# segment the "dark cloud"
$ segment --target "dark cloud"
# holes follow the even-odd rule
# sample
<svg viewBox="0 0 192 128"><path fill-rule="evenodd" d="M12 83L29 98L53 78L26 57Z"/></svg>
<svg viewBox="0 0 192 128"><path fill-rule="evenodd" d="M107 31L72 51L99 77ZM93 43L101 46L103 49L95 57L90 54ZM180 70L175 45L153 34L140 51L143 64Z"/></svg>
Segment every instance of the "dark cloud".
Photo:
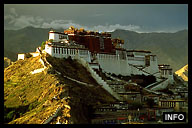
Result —
<svg viewBox="0 0 192 128"><path fill-rule="evenodd" d="M44 27L61 28L70 27L67 25L71 25L79 27L83 27L89 29L96 29L102 31L106 30L110 31L117 28L124 29L128 29L138 31L175 31L179 29L188 29L188 5L174 5L170 4L166 5L165 4L161 5L158 4L154 5L153 4L147 5L133 5L135 4L127 5L120 5L122 4L114 5L115 4L107 5L93 5L85 4L87 5L82 4L78 5L74 4L75 5L66 4L68 5L56 5L58 4L50 5L42 5L44 4L38 5L24 5L26 4L18 5L20 4L14 5L4 5L4 13L5 29L18 29L29 25L36 27Z"/></svg>

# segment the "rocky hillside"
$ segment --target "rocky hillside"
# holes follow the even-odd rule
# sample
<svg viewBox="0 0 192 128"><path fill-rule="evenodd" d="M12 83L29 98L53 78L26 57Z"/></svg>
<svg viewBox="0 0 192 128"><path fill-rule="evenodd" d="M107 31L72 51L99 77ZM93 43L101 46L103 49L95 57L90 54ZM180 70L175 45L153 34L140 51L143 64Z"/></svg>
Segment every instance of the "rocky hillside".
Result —
<svg viewBox="0 0 192 128"><path fill-rule="evenodd" d="M186 65L180 69L175 72L175 74L176 74L181 77L184 81L188 81L188 64Z"/></svg>
<svg viewBox="0 0 192 128"><path fill-rule="evenodd" d="M18 60L8 67L4 69L4 119L5 123L14 124L40 124L44 123L55 124L58 120L60 118L59 122L67 124L75 124L90 123L91 113L97 105L104 103L114 102L115 100L112 96L103 89L96 82L91 76L89 72L81 65L77 61L69 59L59 59L43 55L51 66L46 68L40 60L40 56L27 58L24 60ZM72 80L71 79L87 83L87 86ZM42 72L36 73L33 72L38 69L43 69Z"/></svg>

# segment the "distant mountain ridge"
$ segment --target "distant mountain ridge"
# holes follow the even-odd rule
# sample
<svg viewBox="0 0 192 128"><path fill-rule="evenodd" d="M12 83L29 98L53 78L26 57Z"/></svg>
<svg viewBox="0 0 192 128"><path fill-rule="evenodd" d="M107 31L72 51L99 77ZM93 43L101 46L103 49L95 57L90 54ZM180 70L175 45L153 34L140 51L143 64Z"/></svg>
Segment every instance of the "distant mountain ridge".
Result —
<svg viewBox="0 0 192 128"><path fill-rule="evenodd" d="M9 58L13 61L15 61L17 58L17 54L19 53L34 52L36 48L37 47L41 45L42 41L46 41L48 38L48 32L52 29L50 28L35 28L30 26L22 29L16 30L4 30L4 56L8 57ZM63 31L62 29L58 29L57 31Z"/></svg>
<svg viewBox="0 0 192 128"><path fill-rule="evenodd" d="M159 64L163 63L170 64L173 69L174 72L182 67L187 64L188 64L188 30L183 30L173 33L159 33L155 32L149 33L139 33L132 31L118 29L113 32L111 32L112 36L112 38L116 38L118 37L125 40L125 42L124 47L128 49L137 49L148 50L152 51L152 53L157 55ZM35 48L41 45L42 41L46 41L48 38L48 32L52 29L50 28L41 28L27 27L22 29L16 30L4 30L4 56L5 56L9 58L14 62L17 58L17 54L20 53L32 52L35 51ZM63 31L63 29L59 29L55 31Z"/></svg>
<svg viewBox="0 0 192 128"><path fill-rule="evenodd" d="M182 67L187 64L188 64L188 30L183 30L173 33L167 33L163 32L159 33L158 32L146 33L138 33L133 31L123 30L118 29L111 33L112 34L112 38L116 38L118 37L125 40L124 48L129 49L137 49L150 50L152 53L153 54L157 55L159 64L170 64L173 69L174 72Z"/></svg>

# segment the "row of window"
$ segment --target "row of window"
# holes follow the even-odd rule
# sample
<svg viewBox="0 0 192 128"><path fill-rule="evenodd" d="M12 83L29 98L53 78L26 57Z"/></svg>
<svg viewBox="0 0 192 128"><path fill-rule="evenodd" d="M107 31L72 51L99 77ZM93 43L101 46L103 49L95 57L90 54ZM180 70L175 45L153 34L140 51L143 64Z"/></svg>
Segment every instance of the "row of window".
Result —
<svg viewBox="0 0 192 128"><path fill-rule="evenodd" d="M116 108L98 108L97 111L102 111L100 112L107 111L116 111Z"/></svg>
<svg viewBox="0 0 192 128"><path fill-rule="evenodd" d="M176 103L177 102L161 102L161 106L164 106L175 107ZM184 106L184 102L179 102L180 107L181 106Z"/></svg>
<svg viewBox="0 0 192 128"><path fill-rule="evenodd" d="M88 51L86 50L79 50L75 49L61 48L53 47L53 53L58 54L67 54L74 55L79 52L80 55L87 55L88 53Z"/></svg>
<svg viewBox="0 0 192 128"><path fill-rule="evenodd" d="M88 51L86 50L78 50L80 55L87 55L88 53Z"/></svg>
<svg viewBox="0 0 192 128"><path fill-rule="evenodd" d="M99 119L98 121L98 119L94 121L91 123L96 124L116 124L117 122L117 120L115 119L107 119L109 120L103 119Z"/></svg>
<svg viewBox="0 0 192 128"><path fill-rule="evenodd" d="M162 75L172 75L172 70L162 70Z"/></svg>
<svg viewBox="0 0 192 128"><path fill-rule="evenodd" d="M175 104L177 103L173 102L161 102L161 106L164 106L175 107Z"/></svg>
<svg viewBox="0 0 192 128"><path fill-rule="evenodd" d="M106 58L111 59L115 59L119 58L115 55L102 54L97 54L97 57L101 59L108 59Z"/></svg>
<svg viewBox="0 0 192 128"><path fill-rule="evenodd" d="M66 35L59 35L59 39L68 39L68 36Z"/></svg>

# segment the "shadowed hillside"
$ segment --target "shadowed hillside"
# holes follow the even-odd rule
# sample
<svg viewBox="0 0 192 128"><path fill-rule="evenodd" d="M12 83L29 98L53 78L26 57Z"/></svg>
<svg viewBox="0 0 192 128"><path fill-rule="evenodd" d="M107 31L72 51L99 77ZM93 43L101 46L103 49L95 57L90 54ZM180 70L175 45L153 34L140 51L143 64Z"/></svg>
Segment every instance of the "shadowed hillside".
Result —
<svg viewBox="0 0 192 128"><path fill-rule="evenodd" d="M115 101L111 95L101 88L101 86L97 84L84 67L73 60L69 59L59 59L50 57L47 57L47 61L51 64L53 64L51 69L47 68L43 71L39 73L32 74L31 71L45 67L40 62L40 56L33 58L34 57L27 58L24 60L19 60L15 62L4 70L4 117L5 123L16 124L40 124L44 123L53 116L54 113L58 112L54 118L48 123L56 123L58 117L60 118L60 122L70 124L74 123L77 124L86 123L90 123L90 117L95 105L103 103L107 103ZM94 86L86 86L70 80L62 76L66 76L86 83L90 83ZM61 73L60 75L55 72L55 69ZM59 67L63 66L63 68Z"/></svg>

